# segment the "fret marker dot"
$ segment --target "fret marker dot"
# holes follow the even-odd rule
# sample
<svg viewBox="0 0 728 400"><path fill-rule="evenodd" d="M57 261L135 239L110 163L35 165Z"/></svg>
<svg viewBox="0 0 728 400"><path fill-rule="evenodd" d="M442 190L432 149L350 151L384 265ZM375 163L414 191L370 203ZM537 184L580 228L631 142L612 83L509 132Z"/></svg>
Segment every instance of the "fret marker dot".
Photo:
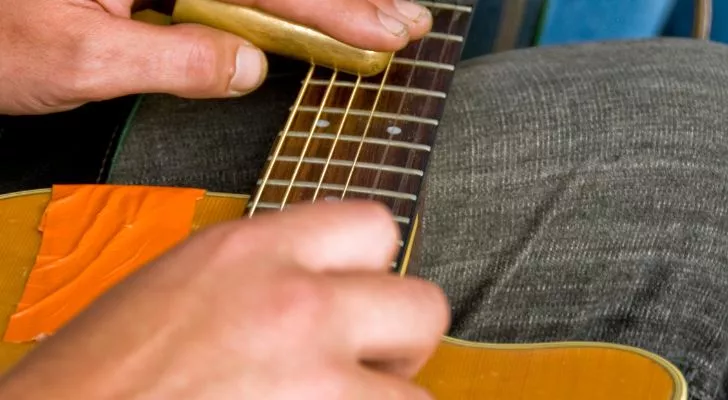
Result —
<svg viewBox="0 0 728 400"><path fill-rule="evenodd" d="M330 126L330 122L326 120L322 119L320 119L316 122L316 126L320 128L326 128Z"/></svg>
<svg viewBox="0 0 728 400"><path fill-rule="evenodd" d="M338 197L334 196L327 196L323 199L326 201L332 202L341 200Z"/></svg>
<svg viewBox="0 0 728 400"><path fill-rule="evenodd" d="M390 126L385 130L391 135L397 135L401 134L402 130L402 129L396 126Z"/></svg>

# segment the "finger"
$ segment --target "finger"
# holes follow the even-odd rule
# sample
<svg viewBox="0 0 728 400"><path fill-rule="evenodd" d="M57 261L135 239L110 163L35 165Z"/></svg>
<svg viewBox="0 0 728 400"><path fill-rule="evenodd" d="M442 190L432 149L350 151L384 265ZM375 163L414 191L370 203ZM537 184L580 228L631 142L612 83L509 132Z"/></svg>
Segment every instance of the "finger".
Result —
<svg viewBox="0 0 728 400"><path fill-rule="evenodd" d="M228 2L248 6L253 6L272 14L310 27L357 47L383 51L399 50L412 40L421 38L431 29L432 17L427 9L412 1L406 0L223 0Z"/></svg>
<svg viewBox="0 0 728 400"><path fill-rule="evenodd" d="M447 300L441 289L433 284L423 280L410 278L404 279L393 275L385 276L366 274L348 274L327 277L332 283L336 316L343 318L341 338L347 347L344 351L349 351L362 362L377 369L411 377L421 368L437 347L449 324L449 308Z"/></svg>
<svg viewBox="0 0 728 400"><path fill-rule="evenodd" d="M231 257L249 257L251 252L265 251L262 255L280 265L291 265L313 271L367 270L372 271L385 271L389 268L399 246L399 230L389 210L379 203L353 200L333 203L326 202L296 205L283 212L271 211L255 215L253 218L231 223L227 227L225 250Z"/></svg>
<svg viewBox="0 0 728 400"><path fill-rule="evenodd" d="M373 399L390 400L433 400L433 397L423 388L412 382L395 375L384 373L377 371L362 368L346 375L348 379L342 385L344 393L340 396L333 396L333 398L351 400L369 400Z"/></svg>
<svg viewBox="0 0 728 400"><path fill-rule="evenodd" d="M74 90L85 101L99 100L137 93L166 93L191 98L213 98L237 96L250 92L261 84L267 72L267 62L262 52L237 36L202 26L193 25L159 26L126 19L108 16L91 29L86 29L87 38L83 43L90 43L79 59Z"/></svg>

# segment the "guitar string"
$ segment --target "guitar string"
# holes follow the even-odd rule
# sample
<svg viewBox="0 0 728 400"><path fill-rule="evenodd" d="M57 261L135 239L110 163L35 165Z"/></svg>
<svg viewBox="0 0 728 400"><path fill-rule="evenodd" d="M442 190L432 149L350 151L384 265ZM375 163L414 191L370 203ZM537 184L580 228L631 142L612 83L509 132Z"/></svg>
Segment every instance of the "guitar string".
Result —
<svg viewBox="0 0 728 400"><path fill-rule="evenodd" d="M298 110L305 95L315 68L315 65L312 64L307 74L289 117L283 131L282 135L278 138L278 142L274 151L274 155L266 168L261 184L259 185L251 206L249 207L248 218L252 218L259 205L262 196L266 188L271 174L282 149Z"/></svg>
<svg viewBox="0 0 728 400"><path fill-rule="evenodd" d="M404 223L406 226L405 233L399 242L403 252L406 245L407 236L409 236L409 230L413 229L414 220L410 219ZM448 22L447 35L452 34L458 14L457 10L450 10L451 14ZM412 66L411 74L405 87L409 89L411 84L412 78L417 67L416 62L419 57L419 50L421 49L426 38L423 38L418 47L418 53L415 59L415 65ZM445 58L446 50L452 44L449 39L445 39L437 59L441 64ZM400 174L399 184L397 186L397 191L402 193L404 184L409 180L410 176L405 174ZM402 213L399 211L401 200L395 197L392 202L392 212L396 216ZM413 149L408 147L405 168L411 168L413 160ZM401 113L405 97L410 92L406 90L404 95L403 95L398 109L397 116ZM417 138L417 133L424 127L418 123L413 138ZM428 88L432 92L435 88L435 81L434 77ZM395 258L391 267L395 270L400 266ZM374 182L376 186L382 169L378 169L376 173L377 177ZM430 104L431 97L427 95L424 106ZM380 165L384 165L386 155L380 160ZM421 178L420 187L424 186L424 176ZM436 70L433 76L437 77L440 71ZM416 208L414 206L410 216L415 212ZM400 274L406 273L406 269L403 269ZM388 142L386 148L388 150L390 142ZM436 12L444 12L441 9Z"/></svg>
<svg viewBox="0 0 728 400"><path fill-rule="evenodd" d="M349 186L367 134L386 81L392 61L391 59L383 78L363 134L361 135L357 153L350 169L348 179L341 196L341 200L345 198L347 190ZM410 71L407 82L395 117L395 121L399 120L406 95L412 93L408 90L411 86L411 82L416 69L416 62L419 58L426 37L418 43L416 55L414 59L415 63ZM448 23L447 34L451 34L458 13L453 10ZM443 44L437 61L442 62L445 55L445 51L451 43L447 41ZM326 171L321 174L312 202L315 201L322 184ZM380 166L383 166L386 158L386 152L390 147L391 140L393 135L390 132L389 141L385 148L385 152L380 162ZM335 149L336 143L331 147L326 164L328 166ZM392 210L395 214L399 204L399 199L394 199ZM408 156L407 167L411 162L412 148L408 150ZM381 175L381 169L377 170L374 186ZM400 176L399 188L401 189L403 183L407 177ZM339 127L338 137L344 125L343 121ZM351 105L355 92L349 98L349 105ZM429 90L434 89L434 79L430 85ZM369 198L373 199L373 194L369 194ZM400 245L404 245L404 241L400 240ZM431 99L427 97L427 103ZM347 113L350 107L347 106ZM419 125L418 130L422 128ZM359 82L358 78L357 87Z"/></svg>
<svg viewBox="0 0 728 400"><path fill-rule="evenodd" d="M421 54L426 38L422 38L418 43L414 59L415 65L411 66L406 83L402 85L405 89L402 94L400 100L397 110L390 126L396 127L400 120L404 102L408 94L410 94L411 83L417 69L416 64ZM386 160L394 134L388 131L389 137L381 156L379 164L380 167L384 166L384 161ZM374 187L379 186L379 181L381 178L381 169L377 169L372 185ZM395 209L398 204L397 199L394 199L392 207L392 212L396 215ZM374 195L370 194L368 199L373 200Z"/></svg>
<svg viewBox="0 0 728 400"><path fill-rule="evenodd" d="M411 89L412 81L417 70L416 64L420 57L422 49L424 48L424 42L429 39L425 37L420 42L417 48L417 52L414 59L415 64L411 68L407 81L403 86L408 89ZM400 100L395 119L394 118L395 125L400 118L407 96L413 93L406 89ZM380 166L384 166L389 151L392 138L394 135L390 133L389 140L386 145L379 163ZM400 177L397 191L402 193L402 186L408 181L409 175L400 173ZM395 215L400 215L398 211L401 203L401 199L395 198L392 202L392 210ZM456 20L454 11L448 23L448 27L445 33L449 35L452 31L455 22ZM404 168L411 168L413 151L410 147L407 151L407 161ZM441 62L444 56L444 50L449 46L450 42L446 38L437 61ZM376 173L373 185L378 186L382 173L383 168L379 168ZM413 137L417 137L416 133L422 129L422 124L418 124ZM425 105L429 105L432 96L425 96ZM432 91L434 88L434 78L428 89ZM443 11L441 10L433 10L433 15ZM436 77L440 70L435 70ZM373 199L373 195L370 195L369 199Z"/></svg>
<svg viewBox="0 0 728 400"><path fill-rule="evenodd" d="M282 149L284 140L289 136L290 128L295 117L299 110L301 102L306 92L316 65L312 65L287 123L271 161L268 166L262 182L252 204L249 216L252 216L259 206L261 196L267 184L273 169ZM285 206L286 201L295 182L296 175L302 163L307 149L323 110L329 94L336 81L336 72L335 70L328 85L326 94L323 100L308 136L306 144L296 167L296 171L287 188L285 197L281 205L282 210ZM356 157L353 163L348 177L347 184L342 192L342 199L345 197L365 139L386 81L393 59L391 58L389 62L377 94L377 98L369 116L368 122L364 134L361 138ZM352 104L356 91L360 84L361 76L359 76L353 90L333 144L328 157L322 174L316 187L316 191L312 200L315 201L322 184L325 175L344 126ZM423 40L418 44L418 55L422 45ZM410 81L416 67L413 66L410 77ZM451 18L450 25L454 22L454 13ZM400 103L400 113L404 99ZM409 93L406 89L403 96ZM376 173L381 175L381 170Z"/></svg>
<svg viewBox="0 0 728 400"><path fill-rule="evenodd" d="M352 165L348 175L347 180L341 195L341 201L345 198L346 193L351 181L357 161L360 156L362 148L372 122L377 107L381 98L381 96L394 60L394 54L390 59L385 70L371 110L363 133L361 136Z"/></svg>
<svg viewBox="0 0 728 400"><path fill-rule="evenodd" d="M362 79L361 75L358 75L354 88L348 102L347 107L330 150L324 167L319 179L312 201L313 203L317 198L320 190L337 145L347 116L349 112L358 88ZM401 111L404 99L409 92L405 90L402 97L395 121L399 120L398 116ZM383 159L380 162L380 166L384 166L384 159L390 146L389 141L385 148ZM415 69L413 66L408 79L408 84L403 86L408 89ZM418 59L422 48L422 40L418 45L415 61ZM381 173L382 172L378 171L373 186L377 186L377 182ZM372 199L374 195L370 193L369 198ZM346 193L342 193L342 198L344 198ZM380 90L382 90L384 85L381 86ZM386 79L381 83L386 83ZM392 138L392 135L390 135L390 142ZM361 138L362 142L365 138Z"/></svg>
<svg viewBox="0 0 728 400"><path fill-rule="evenodd" d="M446 55L446 51L452 44L451 40L447 39L444 39L438 58L438 62L443 62ZM448 23L448 27L446 31L447 35L451 35L456 24L457 19L456 16L458 15L456 11L452 11L451 17ZM407 161L405 165L406 168L411 168L415 156L412 149L407 149ZM397 189L398 192L402 192L404 186L409 179L411 175L401 175ZM392 209L398 209L401 203L401 199L394 199L394 203ZM431 103L432 97L427 96L423 108ZM435 90L434 77L428 89L430 90ZM439 70L435 70L434 75L436 78L442 72ZM417 133L423 128L422 124L417 124ZM421 179L420 186L424 185L424 176L419 179ZM409 221L409 225L411 225L413 221Z"/></svg>
<svg viewBox="0 0 728 400"><path fill-rule="evenodd" d="M291 191L294 185L307 151L309 147L315 131L318 125L318 122L322 114L337 77L337 72L335 69L332 74L319 108L313 121L308 135L293 173L288 184L283 198L280 204L280 210L284 209Z"/></svg>
<svg viewBox="0 0 728 400"><path fill-rule="evenodd" d="M342 117L335 137L332 144L325 164L316 187L313 197L311 201L315 202L323 183L324 178L328 170L329 165L332 159L341 134L355 97L362 80L362 75L358 75L353 89L347 104L346 109Z"/></svg>
<svg viewBox="0 0 728 400"><path fill-rule="evenodd" d="M359 158L359 152L357 152L357 155L354 160L351 168L349 172L349 175L346 186L345 185L342 195L343 199L348 188ZM451 14L449 24L451 26L455 20L456 12L452 11ZM368 124L363 136L365 137L368 133L369 124ZM414 65L412 67L411 73L415 73L414 72L418 66ZM420 41L419 46L420 48L424 42L424 38ZM442 54L438 61L442 62ZM369 117L373 116L374 109ZM431 82L431 84L430 89L434 88L433 87ZM363 143L363 137L362 139L362 145ZM397 201L395 198L395 202Z"/></svg>
<svg viewBox="0 0 728 400"><path fill-rule="evenodd" d="M415 59L415 65L412 66L407 84L406 83L405 88L409 89L411 84L411 80L417 68L416 63L426 38L423 38L418 45L417 55ZM352 164L347 183L342 194L343 199L345 196L358 161L359 152L358 152ZM447 34L450 34L456 20L457 12L452 9L448 25ZM394 121L399 120L405 97L410 92L405 89L405 92L401 99L399 108ZM449 45L449 41L444 44L438 59L438 62L442 63L444 54L444 49ZM394 199L392 209L393 213L397 209L399 204L400 204L398 199ZM381 175L381 168L376 173L375 185ZM368 132L369 123L361 140L360 147ZM405 178L404 176L400 176L399 188L400 189ZM380 166L384 166L385 154L380 162ZM429 90L434 89L434 79L430 85ZM411 158L412 149L409 149L408 158ZM389 141L386 146L385 153L390 146ZM373 194L369 194L370 199L373 198ZM393 136L390 133L390 142ZM374 109L369 117L374 113ZM422 126L418 126L418 131ZM442 10L438 10L435 12L439 12ZM409 166L409 160L407 165Z"/></svg>

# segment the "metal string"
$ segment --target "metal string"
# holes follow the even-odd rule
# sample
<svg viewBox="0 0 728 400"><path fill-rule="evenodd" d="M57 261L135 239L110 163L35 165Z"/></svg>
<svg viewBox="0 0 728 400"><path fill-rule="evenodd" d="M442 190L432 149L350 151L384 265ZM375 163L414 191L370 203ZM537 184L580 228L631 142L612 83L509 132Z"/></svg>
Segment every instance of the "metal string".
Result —
<svg viewBox="0 0 728 400"><path fill-rule="evenodd" d="M319 120L324 109L329 96L336 80L337 74L336 69L332 74L323 99L322 100L317 113L311 125L311 127L305 143L303 147L298 161L294 170L294 172L286 189L286 191L280 205L280 210L284 209L286 203L296 179L315 131ZM341 125L343 127L343 119Z"/></svg>
<svg viewBox="0 0 728 400"><path fill-rule="evenodd" d="M272 159L269 163L257 193L250 208L249 217L251 217L257 209L263 192L282 149L284 141L287 137L305 94L316 66L312 64L298 97L274 152ZM330 93L336 82L337 71L334 71L331 77L325 94L306 140L295 169L293 176L288 184L284 198L281 202L280 209L284 208L291 191L320 118ZM364 132L360 139L356 154L348 175L346 184L342 192L341 199L345 197L349 187L367 135L370 128L393 61L393 56L389 61L383 76L373 105L370 111ZM324 178L331 161L345 124L362 78L358 76L341 121L314 194L312 201L316 200L322 186ZM395 121L397 121L402 110L405 96L412 93L405 90L401 99ZM414 64L405 87L409 88L416 68ZM425 38L423 38L418 45L415 61L419 58ZM380 162L383 167L390 144L387 143L384 154ZM454 13L449 22L448 34L452 29L455 19ZM445 46L450 44L445 42L439 58L440 62L444 54ZM375 182L379 181L381 174L381 170L377 170ZM402 177L400 181L400 188L406 178ZM413 149L409 149L410 155Z"/></svg>
<svg viewBox="0 0 728 400"><path fill-rule="evenodd" d="M351 178L359 158L359 152L358 151L351 168L348 179L347 184L344 189L342 195L342 199L343 199L349 186ZM455 11L450 18L448 32L449 34L455 21ZM409 79L406 86L407 88L411 83L412 76L417 67L415 64L411 69ZM360 142L359 150L360 150L363 144L364 138L368 132L370 124L368 123L363 136ZM419 58L420 50L422 49L425 38L423 38L418 45L417 55ZM404 96L408 93L405 93L400 103L400 107L397 114L399 116L402 107L404 103ZM441 52L440 56L437 60L442 63L442 58L445 52ZM377 105L375 103L375 107L370 115L370 122ZM381 175L381 171L377 171L377 182ZM400 177L400 186L401 187L404 177ZM396 199L394 201L396 205L399 200ZM388 143L386 148L388 151L389 145ZM381 164L379 165L383 165L384 158ZM390 141L392 135L390 133ZM412 150L410 148L410 155ZM386 81L386 75L384 79ZM431 89L434 86L430 86Z"/></svg>
<svg viewBox="0 0 728 400"><path fill-rule="evenodd" d="M351 94L347 104L346 109L340 123L335 137L331 147L325 164L321 174L313 197L311 201L314 202L317 198L330 163L334 154L336 146L339 140L354 99L362 79L361 75L358 75Z"/></svg>
<svg viewBox="0 0 728 400"><path fill-rule="evenodd" d="M248 218L252 218L252 217L257 209L261 197L265 189L275 164L279 156L296 115L310 82L312 76L316 66L312 64L303 83L303 85L295 102L282 134L277 143L272 159L269 163L264 173L264 176L251 205L249 208Z"/></svg>
<svg viewBox="0 0 728 400"><path fill-rule="evenodd" d="M445 51L451 43L450 40L445 39L445 40L438 57L438 62L444 62ZM448 23L447 34L451 34L456 22L455 13L454 11ZM401 175L399 180L398 191L402 191L402 187L409 178L409 175ZM410 88L416 66L413 66L406 84L405 87ZM408 157L406 165L407 169L411 167L412 155L413 151L410 147L408 150ZM401 112L404 104L405 96L411 92L405 92L401 99L397 113L398 116ZM385 146L385 151L379 164L383 166L386 159L386 153L390 147L389 143ZM418 47L418 51L415 60L419 59L420 51L423 47L423 42L428 39L423 38ZM394 199L393 202L392 210L397 210L401 199ZM376 171L375 185L377 184L381 175L381 169ZM430 90L434 90L434 80L432 81L428 88ZM426 104L429 104L431 99L428 95L426 98ZM417 130L421 129L421 126L417 125ZM435 74L436 75L441 71L436 71ZM390 141L392 136L390 134Z"/></svg>

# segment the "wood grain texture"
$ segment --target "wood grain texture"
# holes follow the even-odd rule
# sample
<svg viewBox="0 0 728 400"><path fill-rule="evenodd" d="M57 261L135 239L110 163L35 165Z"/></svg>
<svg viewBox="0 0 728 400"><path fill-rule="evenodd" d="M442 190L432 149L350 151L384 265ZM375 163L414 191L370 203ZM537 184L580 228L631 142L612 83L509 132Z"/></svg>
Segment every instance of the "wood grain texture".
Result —
<svg viewBox="0 0 728 400"><path fill-rule="evenodd" d="M587 343L560 343L537 345L479 345L445 340L439 347L434 356L416 378L417 382L428 389L439 400L483 399L510 400L685 400L687 395L684 382L676 369L661 359L635 349L607 344Z"/></svg>

